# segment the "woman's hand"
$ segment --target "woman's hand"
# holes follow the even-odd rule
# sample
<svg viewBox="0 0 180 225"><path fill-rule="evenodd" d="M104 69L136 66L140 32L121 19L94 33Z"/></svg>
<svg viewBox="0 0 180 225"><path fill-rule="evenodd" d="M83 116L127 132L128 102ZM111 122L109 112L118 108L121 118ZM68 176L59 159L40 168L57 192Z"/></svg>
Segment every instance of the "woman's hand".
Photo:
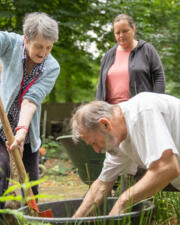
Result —
<svg viewBox="0 0 180 225"><path fill-rule="evenodd" d="M17 130L15 137L15 139L11 146L9 144L7 140L6 144L7 150L10 152L16 149L17 148L20 152L21 156L23 156L24 146L25 139L27 134L27 131L24 129L21 129Z"/></svg>

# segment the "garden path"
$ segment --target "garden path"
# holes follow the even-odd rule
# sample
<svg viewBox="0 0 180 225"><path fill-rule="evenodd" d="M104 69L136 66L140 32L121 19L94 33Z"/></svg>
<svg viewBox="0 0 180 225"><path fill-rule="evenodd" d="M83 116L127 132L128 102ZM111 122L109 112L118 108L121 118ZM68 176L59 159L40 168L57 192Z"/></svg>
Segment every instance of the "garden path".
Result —
<svg viewBox="0 0 180 225"><path fill-rule="evenodd" d="M48 159L45 164L47 171L48 178L44 183L40 184L39 191L41 194L56 195L56 197L50 198L46 198L39 199L39 202L52 201L56 201L64 199L83 198L88 189L88 185L84 184L79 177L77 173L76 173L72 170L72 166L70 161L66 161L66 162L56 159ZM61 169L64 174L60 174Z"/></svg>

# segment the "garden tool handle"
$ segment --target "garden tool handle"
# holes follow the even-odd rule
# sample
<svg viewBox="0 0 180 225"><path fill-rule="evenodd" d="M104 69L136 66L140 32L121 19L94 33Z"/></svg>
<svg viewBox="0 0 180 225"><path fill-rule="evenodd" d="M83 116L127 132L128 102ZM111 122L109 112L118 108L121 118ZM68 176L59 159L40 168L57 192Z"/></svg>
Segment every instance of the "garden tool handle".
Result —
<svg viewBox="0 0 180 225"><path fill-rule="evenodd" d="M11 128L10 125L10 124L3 106L1 98L0 99L0 118L2 125L2 127L4 131L6 138L8 141L9 145L10 145L14 142L15 138ZM25 179L27 175L26 172L22 159L21 155L18 149L19 148L16 148L9 153L12 154L14 160L17 168L20 180L20 183L24 183Z"/></svg>
<svg viewBox="0 0 180 225"><path fill-rule="evenodd" d="M15 138L13 133L7 116L3 106L1 98L0 99L0 118L5 135L7 140L8 140L10 146L13 142L14 142ZM52 210L48 210L41 212L39 212L38 206L35 199L34 198L33 199L34 195L31 188L30 189L29 187L26 198L27 197L33 198L30 200L26 200L28 205L28 207L32 216L39 216L39 214L42 218L43 216L47 217L53 217L53 215ZM16 165L17 169L19 175L20 183L24 183L27 175L22 159L21 155L17 147L9 153L12 154L12 155Z"/></svg>

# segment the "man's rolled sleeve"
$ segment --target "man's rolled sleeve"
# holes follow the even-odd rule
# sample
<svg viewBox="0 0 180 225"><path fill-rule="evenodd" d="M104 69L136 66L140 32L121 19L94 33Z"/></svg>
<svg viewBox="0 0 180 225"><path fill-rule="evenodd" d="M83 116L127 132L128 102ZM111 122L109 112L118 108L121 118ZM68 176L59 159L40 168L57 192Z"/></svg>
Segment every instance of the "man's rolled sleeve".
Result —
<svg viewBox="0 0 180 225"><path fill-rule="evenodd" d="M105 158L103 167L99 177L100 180L104 182L110 182L116 180L118 176L124 174L128 174L135 175L137 171L137 164L131 160L125 155L120 151L115 155L108 153L106 153L106 158Z"/></svg>

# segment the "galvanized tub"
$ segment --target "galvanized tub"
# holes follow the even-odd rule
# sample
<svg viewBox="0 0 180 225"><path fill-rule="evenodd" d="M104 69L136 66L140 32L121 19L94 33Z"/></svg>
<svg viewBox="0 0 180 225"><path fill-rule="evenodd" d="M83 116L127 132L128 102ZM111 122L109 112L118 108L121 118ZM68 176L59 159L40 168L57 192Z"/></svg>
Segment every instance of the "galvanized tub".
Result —
<svg viewBox="0 0 180 225"><path fill-rule="evenodd" d="M33 221L38 223L37 224L49 223L52 225L109 225L148 225L152 224L153 220L153 216L155 211L155 206L152 201L146 201L139 203L132 208L130 212L115 216L108 216L108 214L117 199L118 198L108 198L104 201L103 206L96 210L95 216L86 217L78 218L72 218L72 216L82 202L83 199L75 199L67 200L52 202L42 203L38 204L39 210L43 211L47 209L52 209L55 218L47 218L35 217L29 216L29 212L28 207L24 207L18 210L24 213L24 218L27 220L28 224Z"/></svg>

